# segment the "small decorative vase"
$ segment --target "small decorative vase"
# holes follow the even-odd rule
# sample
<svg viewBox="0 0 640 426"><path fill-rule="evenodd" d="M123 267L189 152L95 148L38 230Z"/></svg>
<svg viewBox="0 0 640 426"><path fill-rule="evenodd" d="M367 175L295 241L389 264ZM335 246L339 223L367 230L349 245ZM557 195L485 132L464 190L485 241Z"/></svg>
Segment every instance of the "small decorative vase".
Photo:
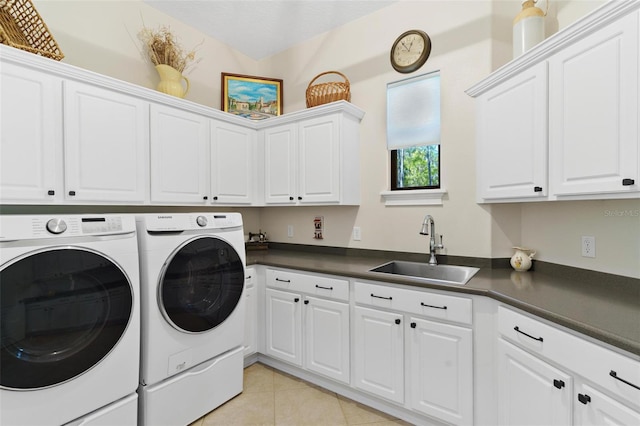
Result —
<svg viewBox="0 0 640 426"><path fill-rule="evenodd" d="M190 87L190 81L177 70L169 65L160 64L155 67L160 77L160 81L157 87L157 90L164 93L181 98L184 98L188 92ZM183 87L183 79L186 84Z"/></svg>
<svg viewBox="0 0 640 426"><path fill-rule="evenodd" d="M532 259L536 252L531 250L531 249L519 247L512 247L515 251L514 255L511 257L510 262L511 266L517 271L525 271L529 270L532 264Z"/></svg>
<svg viewBox="0 0 640 426"><path fill-rule="evenodd" d="M545 13L539 8L535 6L537 0L522 0L522 9L518 15L514 18L513 25L513 58L516 58L545 39Z"/></svg>

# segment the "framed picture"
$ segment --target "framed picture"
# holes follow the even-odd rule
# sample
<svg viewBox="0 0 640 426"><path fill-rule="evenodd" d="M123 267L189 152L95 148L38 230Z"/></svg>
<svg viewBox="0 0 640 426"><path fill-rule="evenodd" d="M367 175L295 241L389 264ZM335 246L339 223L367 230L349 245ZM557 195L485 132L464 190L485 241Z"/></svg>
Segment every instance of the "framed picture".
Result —
<svg viewBox="0 0 640 426"><path fill-rule="evenodd" d="M222 87L222 91L221 110L253 120L261 120L281 115L283 110L283 80L236 74L225 73L221 73Z"/></svg>

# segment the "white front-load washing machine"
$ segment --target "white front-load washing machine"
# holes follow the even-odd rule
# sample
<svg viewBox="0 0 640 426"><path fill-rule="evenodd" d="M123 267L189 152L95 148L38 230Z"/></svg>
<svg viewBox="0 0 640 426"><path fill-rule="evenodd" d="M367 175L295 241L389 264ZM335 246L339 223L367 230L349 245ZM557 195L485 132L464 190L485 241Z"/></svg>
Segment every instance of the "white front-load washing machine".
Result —
<svg viewBox="0 0 640 426"><path fill-rule="evenodd" d="M140 425L178 425L190 423L238 394L242 391L244 315L245 310L243 292L246 259L242 218L239 213L181 213L177 214L147 214L136 218L139 246L141 285L141 323L142 330L139 399Z"/></svg>
<svg viewBox="0 0 640 426"><path fill-rule="evenodd" d="M122 425L135 425L137 421L137 395L140 342L139 276L137 242L134 215L0 215L0 425L12 425L108 424L116 421Z"/></svg>

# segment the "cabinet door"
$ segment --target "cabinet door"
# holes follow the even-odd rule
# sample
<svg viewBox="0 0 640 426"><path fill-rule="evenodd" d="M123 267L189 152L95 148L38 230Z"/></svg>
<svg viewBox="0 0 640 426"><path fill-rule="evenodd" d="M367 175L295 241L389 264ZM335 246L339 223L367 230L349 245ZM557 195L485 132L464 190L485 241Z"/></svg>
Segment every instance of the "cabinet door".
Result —
<svg viewBox="0 0 640 426"><path fill-rule="evenodd" d="M354 311L355 315L355 336L354 340L355 364L355 383L356 387L392 401L399 403L404 403L404 339L402 322L403 316L399 314L386 312L357 306Z"/></svg>
<svg viewBox="0 0 640 426"><path fill-rule="evenodd" d="M299 163L298 177L299 181L298 188L299 203L336 203L340 201L340 160L340 115L329 115L329 116L310 119L301 121L299 125L298 147L299 151L298 155Z"/></svg>
<svg viewBox="0 0 640 426"><path fill-rule="evenodd" d="M257 291L256 285L257 279L255 269L248 267L246 271L244 295L246 303L245 317L244 350L244 356L250 355L257 352L257 314L258 310Z"/></svg>
<svg viewBox="0 0 640 426"><path fill-rule="evenodd" d="M473 424L473 350L471 329L411 317L408 330L408 345L410 356L410 365L407 378L410 382L411 392L411 408L452 424Z"/></svg>
<svg viewBox="0 0 640 426"><path fill-rule="evenodd" d="M575 405L576 417L576 424L584 426L618 425L635 426L640 425L640 412L631 409L623 405L615 400L585 384L577 388Z"/></svg>
<svg viewBox="0 0 640 426"><path fill-rule="evenodd" d="M73 81L64 81L64 144L65 198L69 201L143 202L147 200L148 164L148 103L140 99L117 92Z"/></svg>
<svg viewBox="0 0 640 426"><path fill-rule="evenodd" d="M478 145L476 150L477 160L477 191L480 201L520 198L534 199L547 197L547 64L543 62L518 75L483 95L478 101Z"/></svg>
<svg viewBox="0 0 640 426"><path fill-rule="evenodd" d="M301 296L298 294L270 289L266 289L266 353L274 357L294 364L300 366L302 365L302 329L301 322L302 316L300 307L301 305Z"/></svg>
<svg viewBox="0 0 640 426"><path fill-rule="evenodd" d="M255 148L256 134L255 130L222 122L212 121L211 126L211 203L216 204L224 204L247 205L252 204L254 196L254 185L256 177Z"/></svg>
<svg viewBox="0 0 640 426"><path fill-rule="evenodd" d="M639 61L638 13L633 13L595 33L589 35L560 51L550 58L550 147L551 181L553 193L557 195L627 193L640 191L638 139L639 92L638 87ZM626 179L634 180L634 184L626 185Z"/></svg>
<svg viewBox="0 0 640 426"><path fill-rule="evenodd" d="M263 134L264 140L264 144L265 178L264 182L265 188L265 204L291 204L296 202L298 196L296 175L297 167L296 149L297 131L296 125L286 125L265 129Z"/></svg>
<svg viewBox="0 0 640 426"><path fill-rule="evenodd" d="M349 359L350 354L349 347L349 304L310 297L307 297L304 302L305 318L305 368L315 372L348 384L350 380Z"/></svg>
<svg viewBox="0 0 640 426"><path fill-rule="evenodd" d="M152 104L150 121L151 143L151 202L202 204L208 200L209 166L208 146L209 142L209 120L202 116L175 108Z"/></svg>
<svg viewBox="0 0 640 426"><path fill-rule="evenodd" d="M506 426L517 425L570 425L572 421L571 411L572 381L571 377L536 357L499 338L498 343L499 369L498 386L498 406L499 424Z"/></svg>
<svg viewBox="0 0 640 426"><path fill-rule="evenodd" d="M0 199L2 203L44 202L48 203L62 199L62 124L61 100L62 84L60 79L40 72L6 63L0 65L0 86L2 90L0 102Z"/></svg>

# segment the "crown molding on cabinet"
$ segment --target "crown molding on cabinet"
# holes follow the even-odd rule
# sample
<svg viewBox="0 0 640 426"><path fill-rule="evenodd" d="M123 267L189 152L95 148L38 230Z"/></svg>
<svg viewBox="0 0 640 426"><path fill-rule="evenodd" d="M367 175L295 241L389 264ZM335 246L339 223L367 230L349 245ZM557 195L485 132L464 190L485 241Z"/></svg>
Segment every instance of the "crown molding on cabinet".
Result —
<svg viewBox="0 0 640 426"><path fill-rule="evenodd" d="M495 87L514 75L529 68L533 65L545 60L556 52L566 47L574 42L600 30L600 29L635 10L640 8L640 1L632 0L612 0L543 41L521 56L516 58L499 68L484 79L465 91L470 97L475 97Z"/></svg>

